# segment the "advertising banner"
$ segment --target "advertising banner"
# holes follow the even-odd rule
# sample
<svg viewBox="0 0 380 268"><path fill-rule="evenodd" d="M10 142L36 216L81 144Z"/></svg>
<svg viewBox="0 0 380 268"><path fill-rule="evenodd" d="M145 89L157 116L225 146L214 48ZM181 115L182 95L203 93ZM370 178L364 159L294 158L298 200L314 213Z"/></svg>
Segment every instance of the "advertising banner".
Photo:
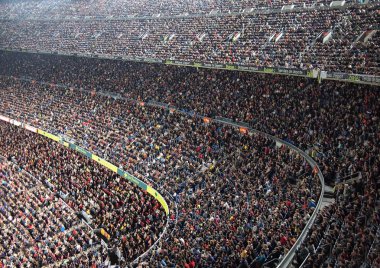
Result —
<svg viewBox="0 0 380 268"><path fill-rule="evenodd" d="M364 83L369 84L380 85L380 76L366 75L358 74L336 73L338 72L327 72L326 77L326 79L337 80L339 80L354 83Z"/></svg>
<svg viewBox="0 0 380 268"><path fill-rule="evenodd" d="M114 172L117 173L118 168L114 165L107 161L93 154L92 155L90 158L91 158L100 164L104 166Z"/></svg>
<svg viewBox="0 0 380 268"><path fill-rule="evenodd" d="M58 142L62 139L61 138L57 136L44 131L39 129L37 129L37 133L39 133L41 135L51 139Z"/></svg>
<svg viewBox="0 0 380 268"><path fill-rule="evenodd" d="M163 197L154 189L150 186L148 184L147 188L147 192L152 195L155 199L159 201L159 202L162 206L164 209L166 214L169 214L169 209L167 204Z"/></svg>
<svg viewBox="0 0 380 268"><path fill-rule="evenodd" d="M232 64L212 63L190 62L186 61L172 60L166 60L162 63L169 65L174 65L185 66L207 68L217 69L232 70L244 71L249 72L268 73L275 74L282 74L307 77L314 78L317 77L312 70L307 70L292 68L268 67L260 66L238 65Z"/></svg>
<svg viewBox="0 0 380 268"><path fill-rule="evenodd" d="M74 150L80 153L97 162L105 167L110 170L118 174L139 187L140 188L146 191L154 197L161 204L164 209L166 214L169 215L169 209L167 204L164 198L154 189L146 184L142 181L136 178L127 172L124 171L107 161L93 154L79 146L72 143L67 142L61 138L57 136L42 130L27 125L26 129L37 133L48 138L58 142L69 148ZM23 125L19 122L8 118L4 116L0 115L0 120L8 122L12 122L17 125Z"/></svg>

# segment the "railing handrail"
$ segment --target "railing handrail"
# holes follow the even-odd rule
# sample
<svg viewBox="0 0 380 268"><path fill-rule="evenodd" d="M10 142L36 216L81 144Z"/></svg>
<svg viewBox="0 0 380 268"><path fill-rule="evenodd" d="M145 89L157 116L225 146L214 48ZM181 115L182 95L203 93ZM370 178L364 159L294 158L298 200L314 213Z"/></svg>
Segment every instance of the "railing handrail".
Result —
<svg viewBox="0 0 380 268"><path fill-rule="evenodd" d="M302 268L303 267L310 256L311 255L309 252L308 254L304 260L299 267L300 268Z"/></svg>

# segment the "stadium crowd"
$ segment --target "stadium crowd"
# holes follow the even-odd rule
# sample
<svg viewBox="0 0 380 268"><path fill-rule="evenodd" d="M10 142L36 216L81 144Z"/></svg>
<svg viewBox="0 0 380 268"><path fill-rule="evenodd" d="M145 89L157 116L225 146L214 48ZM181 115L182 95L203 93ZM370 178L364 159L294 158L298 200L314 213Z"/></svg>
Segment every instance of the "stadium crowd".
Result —
<svg viewBox="0 0 380 268"><path fill-rule="evenodd" d="M379 177L378 169L374 176L366 176L363 181L357 182L352 185L348 185L340 184L336 192L336 203L324 209L319 216L308 236L307 240L299 251L297 257L299 265L304 262L303 267L307 268L318 267L357 267L379 267L380 263L379 232L379 216L377 180L375 179Z"/></svg>
<svg viewBox="0 0 380 268"><path fill-rule="evenodd" d="M130 17L173 16L181 16L207 14L217 14L241 12L249 12L259 10L281 9L283 5L293 5L297 8L302 7L328 6L332 1L320 0L316 1L312 0L303 0L255 1L241 0L237 1L221 0L212 0L208 1L196 0L174 1L176 0L164 1L145 1L138 0L128 1L124 0L110 1L77 1L61 0L57 1L47 0L29 1L8 0L0 2L0 18L5 19L64 19L81 17L92 18L111 18ZM347 3L355 3L355 1L347 1Z"/></svg>
<svg viewBox="0 0 380 268"><path fill-rule="evenodd" d="M2 209L5 220L2 227L6 234L12 234L13 229L21 226L20 232L24 229L23 236L28 235L25 249L19 247L25 241L19 241L15 246L6 244L7 240L2 240L5 251L0 258L4 260L3 266L11 263L15 265L19 262L30 265L37 262L43 265L54 263L55 266L81 264L99 263L105 257L98 253L93 254L91 249L99 251L99 245L94 249L95 241L99 244L99 240L94 234L99 229L104 229L111 237L103 237L110 248L119 247L124 260L129 263L149 249L158 238L165 225L165 214L160 205L153 197L133 186L125 180L77 153L43 137L7 123L0 122L0 154L4 156L10 161L14 161L21 169L4 170ZM90 227L81 222L77 216L80 211L86 212L89 218ZM62 261L70 258L67 263ZM14 227L8 229L9 224ZM28 172L26 176L22 171Z"/></svg>
<svg viewBox="0 0 380 268"><path fill-rule="evenodd" d="M310 166L300 157L291 153L284 147L277 147L273 141L254 135L242 134L232 128L213 123L205 124L202 119L194 118L156 108L145 107L131 103L68 89L63 91L38 88L36 84L21 82L18 86L14 86L15 80L3 80L7 90L20 88L20 91L2 95L2 113L58 134L64 135L123 168L141 179L150 181L169 191L178 203L178 216L169 240L165 241L149 258L149 263L170 267L188 262L203 266L211 266L218 267L222 265L234 266L253 263L262 264L272 258L277 259L291 247L312 212L319 193L319 186ZM27 98L29 102L28 108L20 106ZM246 189L258 188L252 192Z"/></svg>
<svg viewBox="0 0 380 268"><path fill-rule="evenodd" d="M377 118L372 116L376 109L377 92L368 86L354 86L359 88L356 93L342 89L350 86L339 83L326 83L319 86L324 90L315 90L316 86L312 85L313 81L302 78L275 76L270 77L272 83L268 83L266 75L235 72L149 64L131 63L116 61L47 55L37 55L22 53L11 53L5 52L0 55L0 60L7 63L0 71L4 75L28 78L38 81L48 81L55 84L63 84L70 88L78 88L90 91L103 92L112 92L129 100L153 101L177 107L185 112L194 113L210 117L220 116L239 121L247 122L250 126L294 143L304 150L308 149L313 145L320 144L324 152L328 152L340 147L352 149L347 146L362 137L368 130L360 130L349 140L345 140L348 130L341 125L341 120L349 120L358 128L362 122L368 123ZM346 116L347 110L352 110L354 116L350 119L341 119L337 117L329 117L328 114L341 114ZM345 169L340 171L343 177L355 171L352 166L347 165ZM376 120L371 126L370 133L376 133ZM328 125L342 126L336 130L327 129ZM355 104L347 103L345 99L351 99L352 93ZM365 111L367 106L372 108L369 112ZM320 130L318 123L325 127ZM336 157L331 156L330 162ZM367 103L364 107L361 103Z"/></svg>
<svg viewBox="0 0 380 268"><path fill-rule="evenodd" d="M199 70L159 65L149 65L45 55L5 54L0 57L8 66L0 70L2 74L66 84L66 88L6 77L2 78L1 101L1 113L61 135L67 136L92 151L119 165L143 180L148 180L168 190L179 204L177 222L169 240L163 242L145 261L163 266L172 266L182 261L188 265L201 264L210 266L260 264L277 258L289 249L302 229L291 218L306 220L313 206L318 198L317 181L312 179L310 168L283 148L278 148L270 141L255 135L246 135L213 122L205 123L203 119L190 116L194 112L210 117L219 116L246 122L253 127L282 138L299 146L318 161L328 183L340 182L349 175L360 172L366 181L360 189L344 196L339 189L336 194L336 204L322 213L318 221L330 226L332 235L316 225L310 243L316 250L306 246L309 267L330 263L354 267L360 261L376 266L378 246L374 237L378 223L377 189L379 173L378 94L375 88L332 82L316 85L311 81L301 78L270 76L211 70ZM179 107L184 113L149 107L141 101L154 101ZM113 92L128 99L116 99L103 96L104 91ZM345 243L332 244L338 234L345 237ZM328 241L330 246L318 248L321 239ZM353 243L359 230L362 244ZM286 228L277 221L285 217ZM366 224L353 224L358 219L362 223L364 214ZM285 204L277 205L275 200L287 200ZM277 210L277 218L266 213ZM348 205L355 200L352 211ZM280 167L289 166L286 172ZM79 87L89 91L78 91Z"/></svg>
<svg viewBox="0 0 380 268"><path fill-rule="evenodd" d="M369 74L378 74L379 35L376 31L379 24L378 1L367 5L352 6L339 9L326 8L322 10L310 9L287 12L280 12L219 16L204 16L172 18L124 19L112 19L96 20L86 19L16 20L2 20L0 27L0 48L34 50L64 53L78 53L138 59L146 58L156 60L173 60L211 64L237 64L247 66L281 67L308 70L319 68L326 71ZM367 40L362 33L375 31L373 36ZM331 39L324 41L324 37L331 33Z"/></svg>
<svg viewBox="0 0 380 268"><path fill-rule="evenodd" d="M50 190L28 174L19 170L18 167L8 163L5 159L1 159L0 168L0 175L1 181L0 192L1 194L0 203L1 249L0 264L4 267L22 267L26 264L36 267L41 267L53 263L62 263L70 259L72 260L97 249L97 239L88 232L88 228L85 224L80 222L72 210L58 199Z"/></svg>

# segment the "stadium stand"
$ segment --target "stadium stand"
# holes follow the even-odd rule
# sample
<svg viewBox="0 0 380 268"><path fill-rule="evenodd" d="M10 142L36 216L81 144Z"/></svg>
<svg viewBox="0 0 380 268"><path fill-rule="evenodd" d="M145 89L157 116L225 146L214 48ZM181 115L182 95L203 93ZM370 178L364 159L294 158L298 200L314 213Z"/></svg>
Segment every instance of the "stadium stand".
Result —
<svg viewBox="0 0 380 268"><path fill-rule="evenodd" d="M84 255L89 256L90 242L90 234L96 233L96 229L104 229L111 237L107 239L110 247L118 246L126 262L131 262L149 248L157 239L165 224L165 215L155 199L133 187L129 183L98 165L57 143L51 142L47 139L18 127L12 126L8 123L0 122L0 153L10 161L15 161L21 170L5 170L4 174L8 174L3 181L4 198L3 203L4 215L11 225L23 226L29 230L30 235L28 248L13 251L11 246L6 248L10 251L5 253L5 265L19 265L18 261L30 265L38 261L40 266L52 263L59 266L66 259ZM81 223L76 214L83 211L90 216L90 225ZM20 251L33 250L33 243L37 244L37 256L33 258L34 253L30 254L31 259L25 258ZM35 199L40 202L28 209L24 208L28 201ZM77 225L74 237L70 238L68 230L73 229ZM55 221L48 214L60 216ZM16 215L20 215L21 219L16 217L18 222L12 222ZM8 225L4 225L4 231L9 232ZM36 197L24 195L24 191ZM21 171L27 171L26 175ZM94 234L91 239L95 240Z"/></svg>
<svg viewBox="0 0 380 268"><path fill-rule="evenodd" d="M1 202L0 213L1 217L0 221L1 225L1 257L3 266L20 266L25 263L38 267L56 262L61 263L69 258L73 259L79 257L97 249L99 242L88 230L86 224L78 220L72 209L60 200L45 186L39 181L29 174L22 171L17 167L7 162L5 158L1 158L0 175L2 181L1 188Z"/></svg>
<svg viewBox="0 0 380 268"><path fill-rule="evenodd" d="M380 173L379 70L379 1L273 0L250 1L210 0L175 1L121 0L0 0L0 267L160 267L317 268L373 268L380 267L379 192Z"/></svg>
<svg viewBox="0 0 380 268"><path fill-rule="evenodd" d="M249 262L254 262L256 258L266 259L259 254L271 255L278 257L291 247L312 211L315 201L309 201L318 199L318 185L315 181L310 167L300 158L292 156L286 148L277 148L274 143L256 136L243 135L227 127L203 125L199 121L157 109L151 109L97 96L74 91L69 95L70 90L56 96L50 91L44 91L26 90L21 86L9 88L20 88L19 92L8 92L7 96L18 96L19 101L2 96L3 113L22 121L31 122L36 126L65 135L95 152L116 163L143 180L145 176L162 185L176 197L179 208L177 228L174 232L171 243L167 243L165 253L170 255L160 261L175 263L179 260L196 257L196 264L217 266L231 264L239 265L240 260L238 252L228 257L222 245L216 246L218 241L238 230L244 241L230 239L230 247L237 252L251 249L252 245L246 244L245 239L251 240L251 229L255 224L257 235L255 248L264 241L263 233L272 233L271 246L249 256ZM256 218L263 210L269 210L277 214L282 213L282 222L269 215L262 215L260 219ZM252 189L253 185L261 185L253 196L247 195L244 189ZM190 246L198 245L196 256L189 256ZM29 110L23 110L22 102L29 98ZM256 168L251 171L249 162L257 158ZM255 199L254 206L255 210L250 209L249 199ZM194 237L202 238L202 233L207 234L203 241ZM125 139L118 133L129 133ZM41 109L40 103L49 106ZM102 108L99 103L106 104Z"/></svg>
<svg viewBox="0 0 380 268"><path fill-rule="evenodd" d="M283 67L304 70L320 69L326 71L366 74L379 74L378 57L378 32L379 18L378 14L379 4L376 2L364 5L352 5L342 8L304 9L286 12L266 12L247 14L226 14L222 16L202 16L122 19L3 19L0 28L0 47L11 49L94 55L106 55L110 57L123 57L136 60L172 60L210 64L234 64L248 66Z"/></svg>
<svg viewBox="0 0 380 268"><path fill-rule="evenodd" d="M307 266L340 265L355 267L359 262L375 266L378 261L375 254L378 250L374 226L378 226L377 185L379 156L378 139L378 91L371 87L335 82L319 84L303 78L257 75L217 70L197 70L189 68L69 57L5 52L1 57L8 67L0 70L4 75L12 73L24 79L2 77L1 102L1 114L69 138L129 171L142 180L150 180L167 189L178 204L177 224L172 223L173 231L170 238L164 242L141 263L168 266L191 264L219 267L225 265L240 266L259 265L275 260L288 251L302 230L298 219L307 220L318 197L318 182L313 177L311 168L294 158L288 151L257 135L250 136L214 122L211 118L219 115L238 121L246 121L251 126L289 141L307 152L318 161L328 184L340 183L349 175L361 173L363 189L357 192L350 186L341 186L348 195L336 190L336 203L321 214L330 213L328 224L319 217L316 221L329 226L334 235L346 236L347 244L333 244L328 232L318 235L319 239L310 234L312 246L300 252L296 259L302 262L301 252L307 252ZM288 212L277 219L285 216L288 232L282 223L263 211L280 211L285 208ZM242 244L231 235L223 244L218 243L226 230L241 234ZM371 236L360 245L352 243L359 228L363 237ZM349 211L346 204L356 197L360 205ZM268 195L283 201L280 206L269 202ZM201 118L193 117L194 111L211 119L207 123ZM319 247L320 241L330 241L330 246ZM244 189L260 189L250 196ZM310 233L326 230L316 225ZM139 79L122 79L126 73ZM35 75L36 79L58 83L53 84L31 79ZM362 224L349 224L358 218ZM149 102L165 108L150 107ZM169 110L175 105L183 110ZM253 159L258 159L255 163L256 169L252 166ZM90 71L88 66L99 66ZM36 72L36 66L45 66ZM219 188L218 196L212 195ZM282 170L285 165L291 168ZM274 224L265 224L274 220Z"/></svg>
<svg viewBox="0 0 380 268"><path fill-rule="evenodd" d="M290 1L285 0L277 1L254 1L242 0L236 1L222 0L200 1L202 0L188 1L176 1L172 0L168 1L137 1L139 0L128 1L124 0L112 1L75 1L64 0L59 1L45 0L35 1L2 1L0 4L1 9L0 18L11 19L18 19L22 18L35 19L52 19L77 17L98 18L129 17L175 16L218 14L245 12L260 10L280 9L285 5L294 5L295 8L308 7L329 6L332 1L324 1L300 0ZM349 4L355 3L355 1L345 1Z"/></svg>
<svg viewBox="0 0 380 268"><path fill-rule="evenodd" d="M375 203L378 202L375 177L367 177L367 179L351 185L340 185L336 192L336 204L326 208L319 216L307 240L298 253L298 263L304 263L303 267L378 267L380 263L378 255L379 251L379 232L378 205Z"/></svg>

